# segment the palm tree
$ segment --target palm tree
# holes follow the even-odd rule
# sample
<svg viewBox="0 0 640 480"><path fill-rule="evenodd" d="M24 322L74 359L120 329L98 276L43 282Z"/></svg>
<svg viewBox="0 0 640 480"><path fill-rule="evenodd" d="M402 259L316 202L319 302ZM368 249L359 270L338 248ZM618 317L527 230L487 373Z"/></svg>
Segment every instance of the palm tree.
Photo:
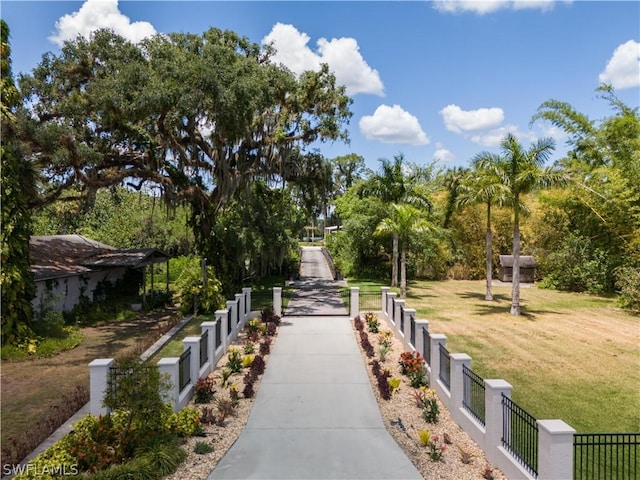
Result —
<svg viewBox="0 0 640 480"><path fill-rule="evenodd" d="M498 177L500 181L509 191L509 203L513 210L513 265L511 314L520 316L520 280L519 275L520 265L520 215L523 211L521 200L524 195L538 189L566 183L567 179L566 175L552 167L543 167L555 148L555 142L550 138L543 138L534 143L529 149L525 150L514 135L510 133L501 142L502 155L494 155L487 153L481 153L478 157L477 167L487 170L490 174Z"/></svg>
<svg viewBox="0 0 640 480"><path fill-rule="evenodd" d="M412 236L431 229L432 225L424 218L421 211L417 208L407 204L396 204L394 202L391 206L392 210L390 216L382 220L376 228L375 235L384 235L390 233L400 239L400 294L401 298L406 298L406 254L410 244Z"/></svg>
<svg viewBox="0 0 640 480"><path fill-rule="evenodd" d="M492 288L492 241L491 218L491 207L494 205L503 205L507 202L509 191L506 185L502 184L499 177L490 171L486 169L479 167L478 164L484 161L491 161L492 159L485 156L491 154L480 154L472 160L473 171L468 172L464 179L460 182L457 188L457 195L455 203L457 207L462 207L474 204L485 204L487 208L486 211L486 287L485 300L493 301Z"/></svg>
<svg viewBox="0 0 640 480"><path fill-rule="evenodd" d="M380 159L381 165L381 172L372 176L361 185L360 196L374 196L390 204L407 204L427 209L431 209L431 202L429 196L424 187L423 181L427 179L430 173L428 169L418 167L414 165L408 168L404 163L404 155L401 153L393 157L393 163L387 159ZM391 287L398 287L398 235L394 233L392 237L392 274Z"/></svg>

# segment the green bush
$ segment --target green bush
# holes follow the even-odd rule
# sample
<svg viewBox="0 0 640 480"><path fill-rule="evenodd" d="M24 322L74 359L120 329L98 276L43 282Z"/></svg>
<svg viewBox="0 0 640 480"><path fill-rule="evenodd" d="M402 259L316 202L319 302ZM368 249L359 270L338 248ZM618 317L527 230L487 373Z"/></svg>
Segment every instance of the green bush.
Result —
<svg viewBox="0 0 640 480"><path fill-rule="evenodd" d="M631 267L622 267L616 270L616 285L619 290L618 304L623 308L638 312L640 312L640 269Z"/></svg>
<svg viewBox="0 0 640 480"><path fill-rule="evenodd" d="M199 259L190 256L189 264L185 265L181 273L176 282L176 286L180 299L180 309L183 314L192 313L203 314L212 313L219 309L224 307L225 300L222 294L222 287L220 282L216 277L214 268L210 266L206 266L207 278L207 286L203 286L202 269Z"/></svg>

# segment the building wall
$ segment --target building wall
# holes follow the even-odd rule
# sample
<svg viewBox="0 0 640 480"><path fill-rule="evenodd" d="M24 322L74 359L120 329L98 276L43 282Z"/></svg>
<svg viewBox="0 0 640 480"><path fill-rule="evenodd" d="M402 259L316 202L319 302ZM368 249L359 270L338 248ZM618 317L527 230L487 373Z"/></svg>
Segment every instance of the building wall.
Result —
<svg viewBox="0 0 640 480"><path fill-rule="evenodd" d="M535 268L529 267L520 267L520 281L526 283L533 283L535 278ZM508 282L512 282L513 268L511 267L500 267L499 276L500 281Z"/></svg>
<svg viewBox="0 0 640 480"><path fill-rule="evenodd" d="M110 270L98 271L78 276L73 276L41 281L36 282L37 291L36 296L32 302L35 310L37 311L43 303L51 302L51 308L55 311L68 311L72 310L74 306L78 304L82 296L86 296L90 301L94 301L94 292L97 286L100 282L109 281L113 283L122 278L126 272L126 268L115 268Z"/></svg>

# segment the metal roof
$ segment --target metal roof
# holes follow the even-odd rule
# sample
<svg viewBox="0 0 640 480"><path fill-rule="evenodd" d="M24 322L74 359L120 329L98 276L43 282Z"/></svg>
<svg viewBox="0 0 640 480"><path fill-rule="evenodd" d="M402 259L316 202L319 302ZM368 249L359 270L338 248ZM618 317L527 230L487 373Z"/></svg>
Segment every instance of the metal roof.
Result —
<svg viewBox="0 0 640 480"><path fill-rule="evenodd" d="M80 235L56 235L52 236L31 236L30 245L31 270L34 274L36 281L80 275L90 273L97 270L112 268L137 268L155 263L165 262L170 258L167 254L155 248L141 249L118 249L114 247L88 238Z"/></svg>
<svg viewBox="0 0 640 480"><path fill-rule="evenodd" d="M520 255L519 259L519 263L520 267L536 267L537 264L533 256ZM504 267L513 267L513 255L500 255L499 257L500 265Z"/></svg>

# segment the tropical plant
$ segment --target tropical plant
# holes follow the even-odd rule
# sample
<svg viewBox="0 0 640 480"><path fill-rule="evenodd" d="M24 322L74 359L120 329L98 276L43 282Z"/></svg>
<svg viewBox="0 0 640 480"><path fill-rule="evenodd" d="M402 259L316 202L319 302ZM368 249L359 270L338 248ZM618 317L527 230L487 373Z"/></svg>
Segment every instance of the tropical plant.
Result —
<svg viewBox="0 0 640 480"><path fill-rule="evenodd" d="M377 227L375 231L375 235L385 235L390 233L399 240L401 250L400 261L400 297L405 299L407 291L407 251L411 242L411 236L431 230L433 227L423 216L420 210L408 204L391 204L392 210L391 215L383 220Z"/></svg>
<svg viewBox="0 0 640 480"><path fill-rule="evenodd" d="M523 212L522 200L524 195L537 189L563 184L568 181L568 177L556 168L544 166L555 148L555 142L550 138L539 139L526 151L515 136L510 133L501 142L502 155L485 152L478 154L474 161L478 168L486 170L488 175L498 177L500 181L509 191L508 201L513 210L513 266L511 314L520 316L520 217Z"/></svg>

